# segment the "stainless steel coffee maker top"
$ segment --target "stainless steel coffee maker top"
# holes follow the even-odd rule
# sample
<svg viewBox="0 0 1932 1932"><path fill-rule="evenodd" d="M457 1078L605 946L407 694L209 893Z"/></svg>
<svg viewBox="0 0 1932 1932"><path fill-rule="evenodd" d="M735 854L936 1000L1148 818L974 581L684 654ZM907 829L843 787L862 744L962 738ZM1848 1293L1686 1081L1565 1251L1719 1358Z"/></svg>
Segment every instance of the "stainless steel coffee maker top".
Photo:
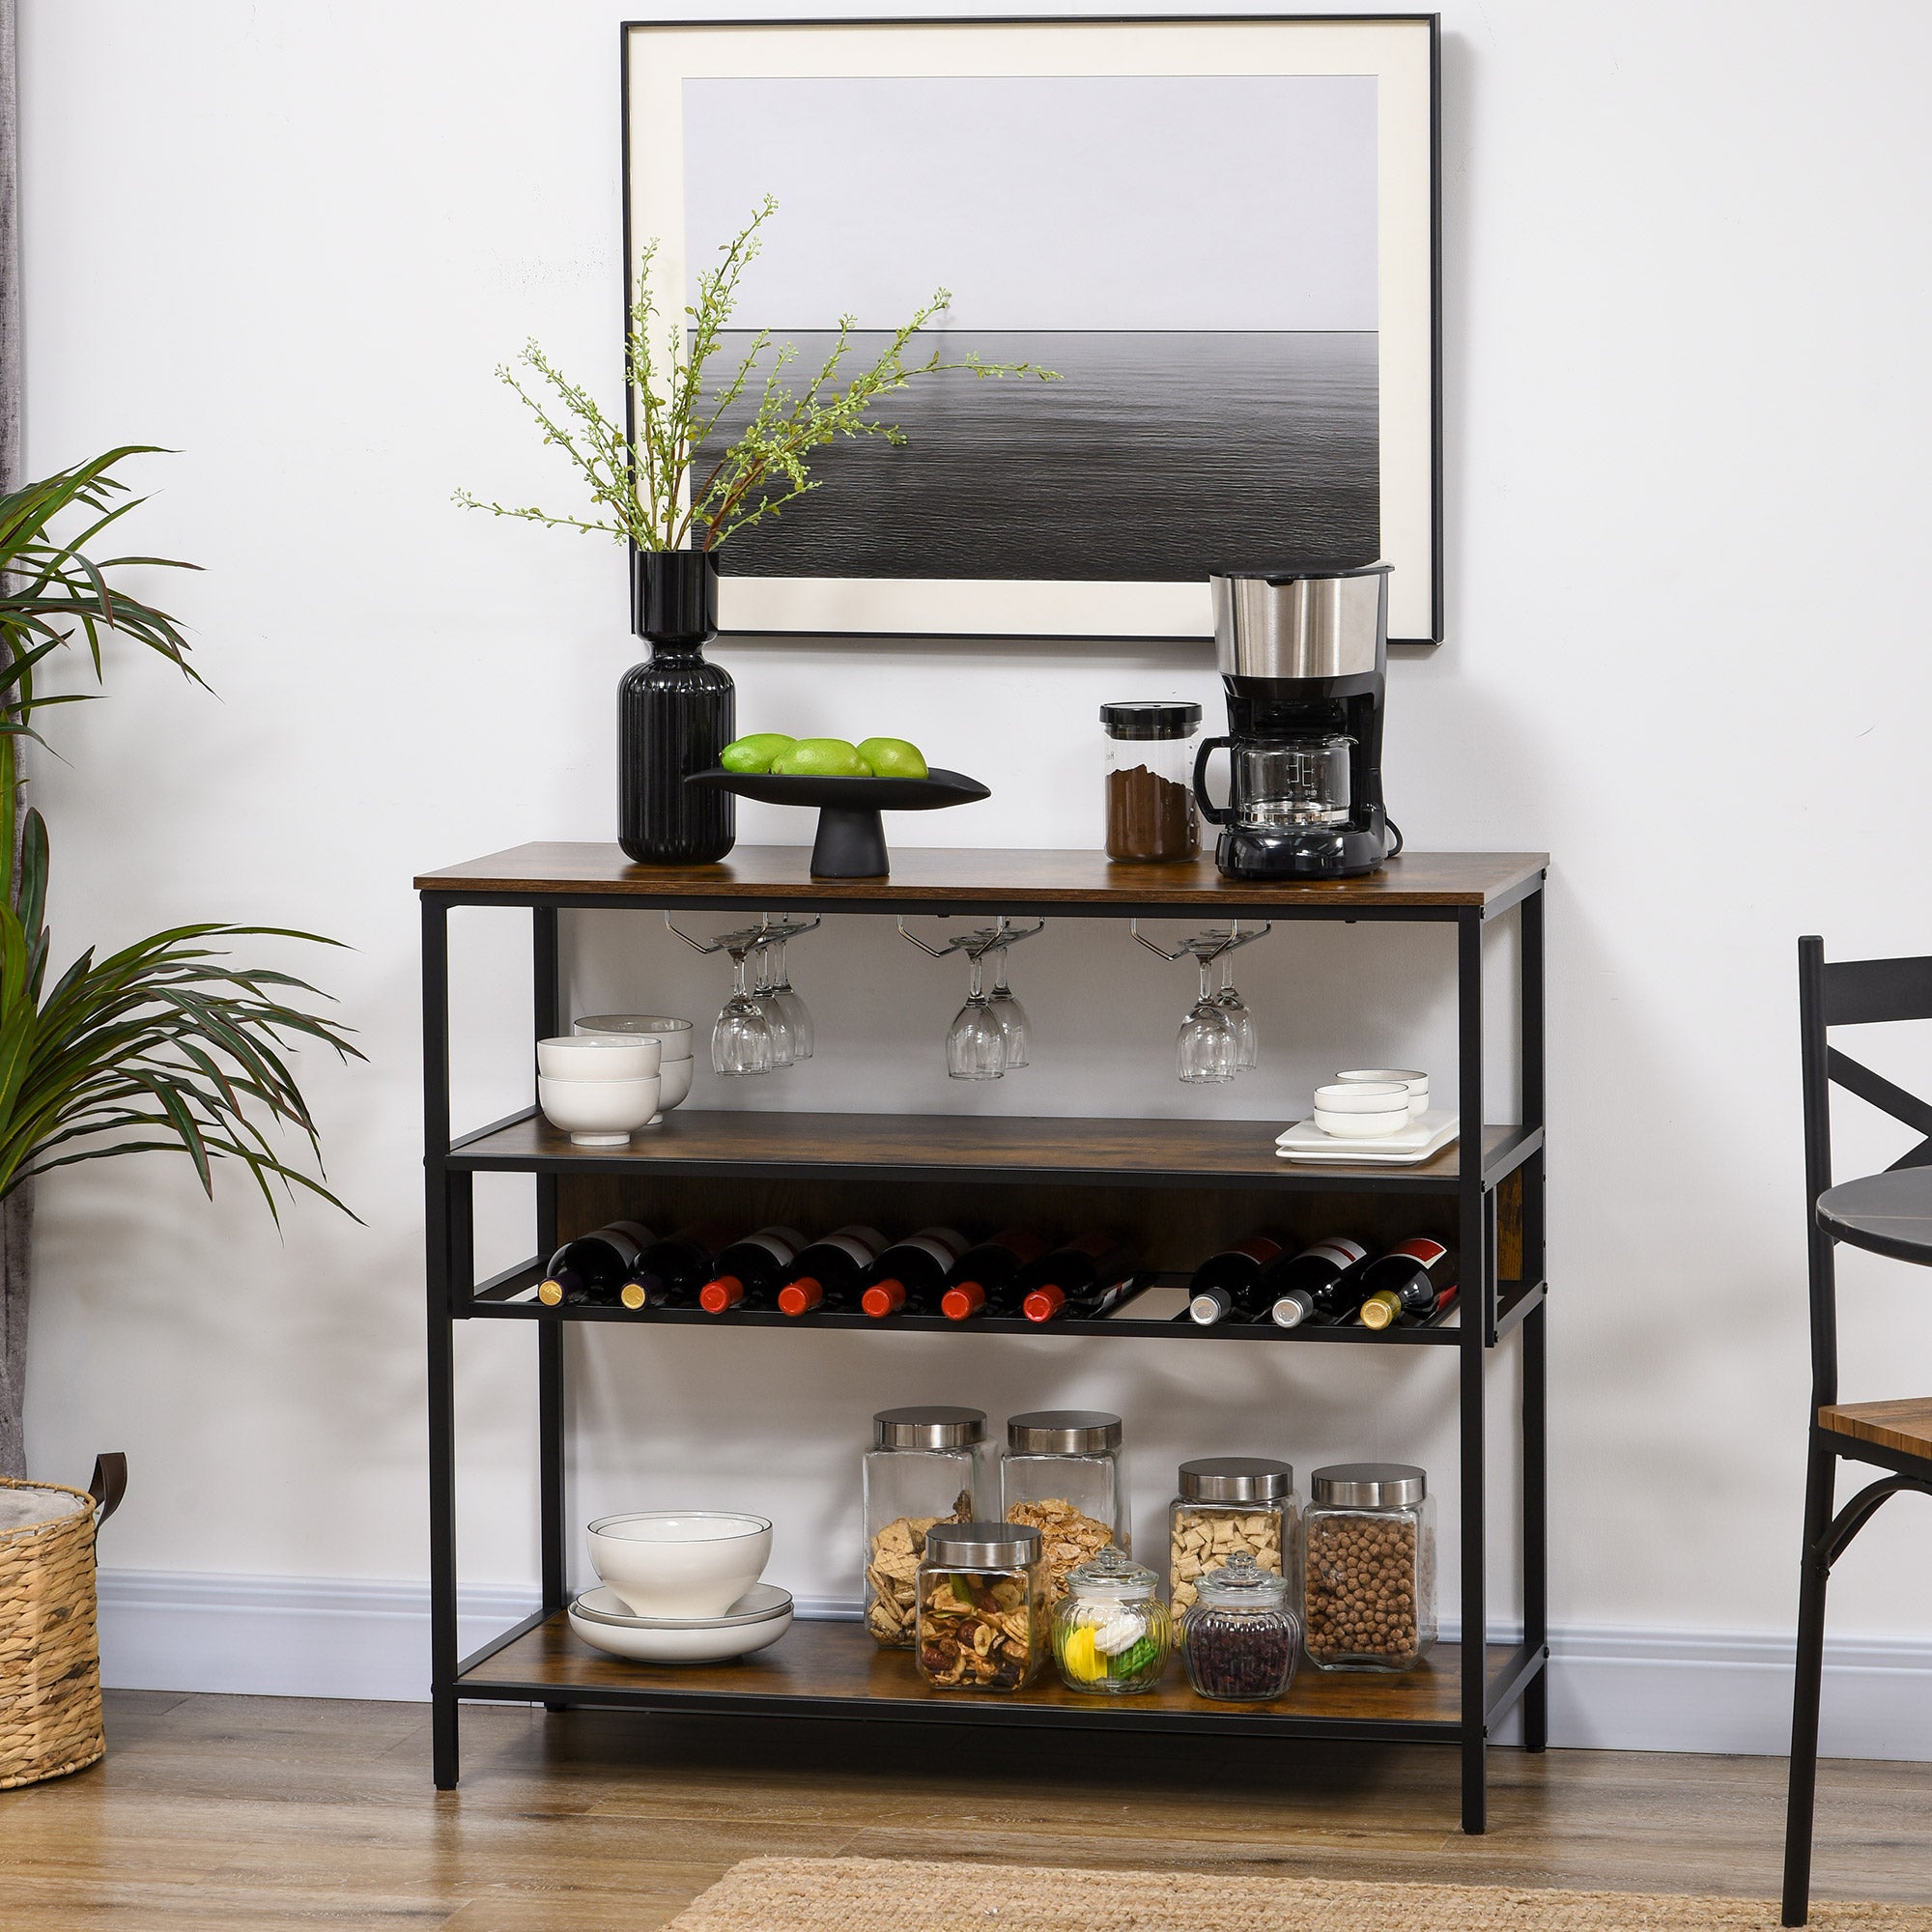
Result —
<svg viewBox="0 0 1932 1932"><path fill-rule="evenodd" d="M1384 604L1389 564L1378 564L1343 571L1215 574L1211 578L1218 668L1224 676L1276 680L1328 678L1376 672L1383 668Z"/></svg>

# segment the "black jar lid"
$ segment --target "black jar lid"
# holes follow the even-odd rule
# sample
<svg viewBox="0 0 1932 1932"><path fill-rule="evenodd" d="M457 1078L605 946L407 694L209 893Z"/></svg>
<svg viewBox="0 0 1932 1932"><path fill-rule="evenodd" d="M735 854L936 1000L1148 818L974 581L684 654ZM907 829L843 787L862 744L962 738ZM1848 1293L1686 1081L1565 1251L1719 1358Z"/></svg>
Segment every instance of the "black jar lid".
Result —
<svg viewBox="0 0 1932 1932"><path fill-rule="evenodd" d="M1187 736L1199 726L1202 717L1202 705L1191 701L1168 700L1133 700L1102 704L1099 719L1112 738L1131 740L1178 739Z"/></svg>

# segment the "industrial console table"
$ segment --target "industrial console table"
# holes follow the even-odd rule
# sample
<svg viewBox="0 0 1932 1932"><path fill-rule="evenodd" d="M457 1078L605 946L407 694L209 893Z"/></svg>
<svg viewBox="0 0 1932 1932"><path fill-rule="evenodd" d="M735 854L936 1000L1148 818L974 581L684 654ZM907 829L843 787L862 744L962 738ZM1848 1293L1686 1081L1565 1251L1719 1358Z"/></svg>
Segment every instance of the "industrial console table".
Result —
<svg viewBox="0 0 1932 1932"><path fill-rule="evenodd" d="M1520 1703L1523 1744L1542 1750L1547 1733L1544 854L1408 854L1365 879L1314 883L1225 881L1209 865L1110 863L1097 851L898 850L889 879L811 880L805 848L742 848L715 867L633 867L613 845L531 844L421 876L435 1784L457 1782L459 1704L467 1699L643 1709L1456 1744L1461 1749L1463 1829L1485 1830L1487 1744L1500 1717ZM986 1220L1050 1217L1073 1207L1130 1235L1150 1268L1181 1268L1249 1231L1264 1201L1268 1219L1315 1238L1343 1221L1376 1239L1431 1232L1461 1250L1463 1293L1453 1323L1389 1331L1153 1321L1061 1320L1052 1333L1201 1348L1236 1344L1453 1350L1460 1388L1460 1634L1398 1676L1303 1671L1278 1703L1219 1705L1195 1698L1180 1673L1137 1698L1081 1697L1051 1682L1015 1694L928 1690L908 1653L878 1651L861 1623L800 1622L769 1652L724 1665L654 1666L621 1662L581 1643L568 1627L563 1334L566 1322L784 1324L783 1315L539 1305L533 1291L556 1242L622 1212L653 1223L950 1219L965 1197ZM458 906L527 907L532 915L535 1037L560 1033L559 916L577 909L1169 919L1449 923L1457 935L1459 1142L1413 1168L1300 1167L1281 1160L1257 1122L930 1117L678 1110L627 1149L578 1149L532 1108L452 1139L449 1113L448 915ZM469 1658L458 1657L453 1349L459 1323L480 1319L535 1324L542 1604ZM1512 1337L1520 1355L1521 1640L1490 1643L1485 1421L1492 1360ZM1519 1122L1485 1122L1483 939L1487 923L1517 914ZM527 1172L537 1179L533 1257L481 1283L472 1259L472 1182L479 1172ZM853 1349L890 1348L893 1329L949 1326L942 1320L813 1315L814 1326L848 1330ZM978 1333L1037 1333L1024 1321L980 1319Z"/></svg>

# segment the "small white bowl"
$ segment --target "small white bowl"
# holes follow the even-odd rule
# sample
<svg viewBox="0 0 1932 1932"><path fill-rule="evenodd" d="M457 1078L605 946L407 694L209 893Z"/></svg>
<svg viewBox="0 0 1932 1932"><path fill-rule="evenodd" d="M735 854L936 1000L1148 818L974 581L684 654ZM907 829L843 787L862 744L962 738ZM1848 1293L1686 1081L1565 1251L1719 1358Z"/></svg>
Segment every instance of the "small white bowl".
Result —
<svg viewBox="0 0 1932 1932"><path fill-rule="evenodd" d="M580 1017L573 1024L573 1033L579 1036L612 1036L623 1039L651 1035L661 1039L663 1063L667 1066L676 1061L693 1059L694 1050L694 1025L690 1020L667 1015L619 1013Z"/></svg>
<svg viewBox="0 0 1932 1932"><path fill-rule="evenodd" d="M1338 1084L1394 1084L1403 1086L1408 1094L1408 1114L1413 1120L1428 1111L1430 1086L1428 1073L1419 1070L1380 1068L1349 1070L1339 1073L1336 1078Z"/></svg>
<svg viewBox="0 0 1932 1932"><path fill-rule="evenodd" d="M1400 1132L1410 1123L1406 1106L1396 1111L1380 1113L1337 1113L1319 1107L1315 1109L1313 1119L1318 1128L1333 1137L1343 1139L1377 1139Z"/></svg>
<svg viewBox="0 0 1932 1932"><path fill-rule="evenodd" d="M662 1080L658 1076L631 1079L560 1079L538 1076L539 1107L552 1125L568 1134L573 1144L589 1147L626 1146L633 1132L649 1124L658 1114Z"/></svg>
<svg viewBox="0 0 1932 1932"><path fill-rule="evenodd" d="M536 1050L539 1074L552 1078L589 1080L636 1079L656 1076L661 1070L662 1043L656 1036L643 1036L622 1038L599 1036L569 1036L538 1041Z"/></svg>
<svg viewBox="0 0 1932 1932"><path fill-rule="evenodd" d="M649 1124L656 1125L662 1122L664 1113L676 1107L690 1094L694 1074L695 1062L687 1056L663 1063L661 1074L660 1109Z"/></svg>
<svg viewBox="0 0 1932 1932"><path fill-rule="evenodd" d="M1317 1109L1338 1114L1407 1116L1410 1097L1406 1087L1395 1083L1339 1083L1315 1089L1314 1103Z"/></svg>
<svg viewBox="0 0 1932 1932"><path fill-rule="evenodd" d="M583 1593L569 1607L570 1626L585 1642L631 1661L661 1662L715 1662L752 1654L772 1645L789 1629L794 1612L790 1594L778 1586L759 1583L738 1600L722 1618L681 1621L639 1618L620 1613L620 1600L609 1587Z"/></svg>
<svg viewBox="0 0 1932 1932"><path fill-rule="evenodd" d="M587 1526L589 1555L598 1575L635 1617L686 1621L722 1617L759 1579L770 1553L773 1527L768 1520L751 1515L703 1511L658 1511L602 1518Z"/></svg>

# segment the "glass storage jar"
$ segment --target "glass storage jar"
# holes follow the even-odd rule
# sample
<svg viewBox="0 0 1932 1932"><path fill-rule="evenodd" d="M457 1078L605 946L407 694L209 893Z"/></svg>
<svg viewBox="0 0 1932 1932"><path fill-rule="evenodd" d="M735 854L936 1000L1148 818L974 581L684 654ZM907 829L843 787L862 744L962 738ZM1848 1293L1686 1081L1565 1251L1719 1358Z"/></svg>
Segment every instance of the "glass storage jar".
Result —
<svg viewBox="0 0 1932 1932"><path fill-rule="evenodd" d="M1179 1615L1194 1602L1199 1578L1243 1549L1253 1557L1259 1568L1289 1578L1291 1601L1296 1601L1296 1544L1299 1511L1292 1464L1265 1458L1220 1457L1193 1460L1179 1466L1177 1496L1170 1506L1170 1598L1175 1615Z"/></svg>
<svg viewBox="0 0 1932 1932"><path fill-rule="evenodd" d="M1199 850L1199 822L1193 787L1193 766L1202 707L1194 702L1141 700L1102 704L1099 715L1106 736L1106 854L1112 860L1172 862L1195 859Z"/></svg>
<svg viewBox="0 0 1932 1932"><path fill-rule="evenodd" d="M1435 1510L1422 1467L1392 1463L1335 1464L1314 1471L1303 1527L1304 1596L1307 1656L1322 1669L1398 1671L1410 1667L1436 1637Z"/></svg>
<svg viewBox="0 0 1932 1932"><path fill-rule="evenodd" d="M1038 1673L1049 1646L1040 1533L1029 1525L975 1520L932 1524L918 1576L917 1654L919 1672L933 1688L1009 1691L1025 1688Z"/></svg>
<svg viewBox="0 0 1932 1932"><path fill-rule="evenodd" d="M1289 1578L1259 1567L1251 1553L1241 1550L1199 1580L1197 1599L1180 1619L1181 1641L1190 1681L1198 1696L1222 1701L1267 1701L1285 1695L1292 1682L1300 1646L1300 1628L1291 1605Z"/></svg>
<svg viewBox="0 0 1932 1932"><path fill-rule="evenodd" d="M1065 1593L1053 1612L1052 1646L1061 1676L1072 1690L1098 1694L1122 1694L1151 1690L1164 1673L1172 1649L1172 1626L1168 1607L1159 1598L1156 1575L1109 1545L1094 1559L1071 1570Z"/></svg>
<svg viewBox="0 0 1932 1932"><path fill-rule="evenodd" d="M1030 1523L1044 1533L1050 1602L1059 1599L1070 1570L1111 1543L1125 1554L1131 1551L1120 1416L1101 1411L1042 1409L1009 1417L1000 1473L1002 1515L1010 1521Z"/></svg>
<svg viewBox="0 0 1932 1932"><path fill-rule="evenodd" d="M986 1414L980 1409L938 1405L884 1409L873 1418L873 1447L862 1459L866 1538L866 1621L871 1635L884 1647L911 1648L915 1640L917 1594L916 1574L929 1526L938 1520L965 1520L980 1516L991 1493Z"/></svg>

